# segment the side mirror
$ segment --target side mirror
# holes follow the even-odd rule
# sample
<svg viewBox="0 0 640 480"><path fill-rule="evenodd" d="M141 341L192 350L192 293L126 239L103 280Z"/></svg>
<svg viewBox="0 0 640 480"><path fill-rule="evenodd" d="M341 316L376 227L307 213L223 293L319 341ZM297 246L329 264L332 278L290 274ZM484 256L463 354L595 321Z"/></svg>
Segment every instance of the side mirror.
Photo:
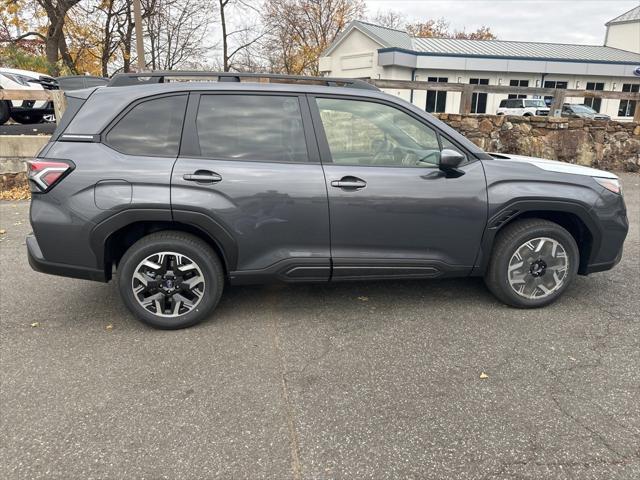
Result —
<svg viewBox="0 0 640 480"><path fill-rule="evenodd" d="M449 149L442 149L440 156L439 168L445 172L450 171L455 171L459 166L465 159L465 156L461 153L457 151Z"/></svg>

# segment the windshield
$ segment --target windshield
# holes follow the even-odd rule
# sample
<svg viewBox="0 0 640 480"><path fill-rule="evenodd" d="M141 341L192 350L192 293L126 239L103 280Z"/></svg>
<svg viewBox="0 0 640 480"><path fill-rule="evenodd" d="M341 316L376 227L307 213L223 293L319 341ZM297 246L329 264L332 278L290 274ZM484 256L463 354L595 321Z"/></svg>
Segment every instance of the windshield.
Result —
<svg viewBox="0 0 640 480"><path fill-rule="evenodd" d="M541 107L546 108L547 106L544 101L545 100L539 99L535 99L531 100L525 100L525 106L528 107Z"/></svg>
<svg viewBox="0 0 640 480"><path fill-rule="evenodd" d="M575 112L592 114L597 112L591 108L585 105L571 105L571 109Z"/></svg>

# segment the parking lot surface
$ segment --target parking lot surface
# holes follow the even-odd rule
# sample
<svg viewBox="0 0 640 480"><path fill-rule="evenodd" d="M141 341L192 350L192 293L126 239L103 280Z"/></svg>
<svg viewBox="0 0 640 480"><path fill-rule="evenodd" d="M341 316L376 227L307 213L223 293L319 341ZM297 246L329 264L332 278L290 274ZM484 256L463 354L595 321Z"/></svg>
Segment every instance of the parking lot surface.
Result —
<svg viewBox="0 0 640 480"><path fill-rule="evenodd" d="M5 135L39 135L44 134L48 135L52 134L56 127L55 123L26 124L25 125L13 123L9 124L0 125L0 136Z"/></svg>
<svg viewBox="0 0 640 480"><path fill-rule="evenodd" d="M121 479L271 478L278 479L446 478L469 479L640 479L640 175L622 176L631 225L622 263L611 271L578 278L560 302L540 310L514 310L495 301L479 279L291 286L279 285L228 288L213 318L197 327L179 331L156 331L139 324L121 305L115 286L36 274L28 267L23 237L30 231L27 202L0 204L0 334L0 478Z"/></svg>

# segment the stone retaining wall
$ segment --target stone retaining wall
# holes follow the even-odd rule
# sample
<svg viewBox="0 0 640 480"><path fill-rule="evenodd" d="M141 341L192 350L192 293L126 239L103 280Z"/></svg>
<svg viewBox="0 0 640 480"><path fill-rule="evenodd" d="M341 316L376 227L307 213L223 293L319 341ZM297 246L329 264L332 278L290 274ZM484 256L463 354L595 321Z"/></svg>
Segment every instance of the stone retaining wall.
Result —
<svg viewBox="0 0 640 480"><path fill-rule="evenodd" d="M436 114L436 116L466 136L478 146L489 152L507 153L554 159L609 170L627 171L636 172L640 170L640 124L582 119L480 115Z"/></svg>

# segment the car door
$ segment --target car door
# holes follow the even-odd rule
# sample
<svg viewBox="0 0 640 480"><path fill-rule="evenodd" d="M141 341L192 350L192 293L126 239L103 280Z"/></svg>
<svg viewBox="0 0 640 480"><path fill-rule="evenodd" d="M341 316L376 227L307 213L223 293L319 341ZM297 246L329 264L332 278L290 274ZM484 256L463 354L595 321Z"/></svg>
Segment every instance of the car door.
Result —
<svg viewBox="0 0 640 480"><path fill-rule="evenodd" d="M172 175L172 208L174 220L205 229L223 250L232 283L262 282L268 277L277 276L285 280L328 280L330 272L329 227L327 194L306 100L295 94L270 94L237 91L233 92L206 92L190 94L181 148Z"/></svg>
<svg viewBox="0 0 640 480"><path fill-rule="evenodd" d="M390 103L343 97L315 96L310 99L328 190L331 227L331 251L334 279L406 277L426 277L467 274L471 270L478 251L487 216L486 183L482 163L470 157L454 175L447 175L437 167L442 148L461 150L459 146L412 114Z"/></svg>

